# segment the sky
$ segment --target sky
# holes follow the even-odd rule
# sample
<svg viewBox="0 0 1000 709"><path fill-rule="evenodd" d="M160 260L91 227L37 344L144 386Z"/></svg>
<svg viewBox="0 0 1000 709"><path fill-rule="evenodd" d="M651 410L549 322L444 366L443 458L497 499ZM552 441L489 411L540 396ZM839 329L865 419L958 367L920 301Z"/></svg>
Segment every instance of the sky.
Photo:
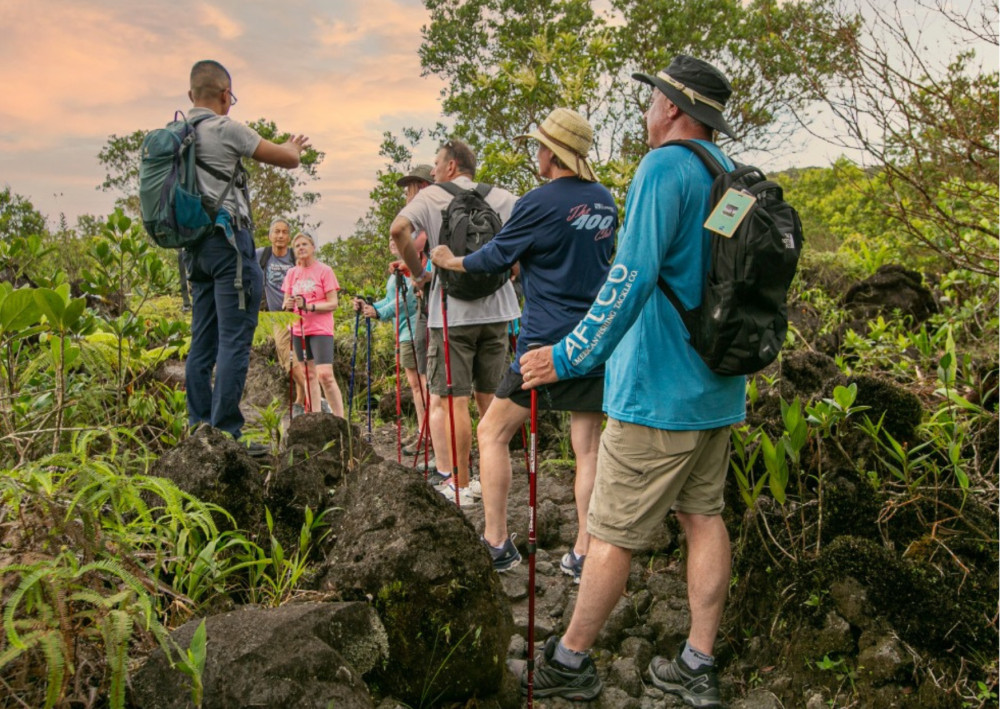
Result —
<svg viewBox="0 0 1000 709"><path fill-rule="evenodd" d="M429 16L421 0L290 0L280 3L251 0L0 0L3 35L0 50L0 185L30 200L55 228L62 212L72 226L80 214L108 215L117 195L97 190L106 175L96 157L111 136L159 127L190 105L187 95L190 66L199 59L214 58L229 68L238 102L229 116L244 122L266 117L284 131L306 134L326 156L309 188L322 196L308 211L311 222L322 221L316 235L322 242L349 235L368 207L368 193L385 161L377 153L385 130L399 134L404 126L431 127L444 119L439 108L443 83L435 77L422 77L417 51ZM841 151L814 140L794 155L799 166L829 164ZM416 153L415 162L432 162L434 146L426 146L427 154ZM772 171L789 165L760 165ZM996 49L989 61L995 67Z"/></svg>
<svg viewBox="0 0 1000 709"><path fill-rule="evenodd" d="M229 69L238 101L229 116L247 122L264 117L275 122L280 130L308 135L314 147L327 153L311 186L323 196L309 211L312 221L323 221L317 235L324 241L350 233L367 208L376 172L386 161L377 154L385 130L397 132L404 126L433 126L440 118L440 80L422 77L417 52L428 14L419 0L287 0L281 3L240 0L0 0L3 34L0 49L0 185L28 199L55 225L63 212L73 226L78 214L108 215L116 195L96 189L106 175L96 158L110 136L163 126L177 109L188 110L188 75L195 60L215 58ZM428 155L416 155L417 161L432 161L432 146Z"/></svg>

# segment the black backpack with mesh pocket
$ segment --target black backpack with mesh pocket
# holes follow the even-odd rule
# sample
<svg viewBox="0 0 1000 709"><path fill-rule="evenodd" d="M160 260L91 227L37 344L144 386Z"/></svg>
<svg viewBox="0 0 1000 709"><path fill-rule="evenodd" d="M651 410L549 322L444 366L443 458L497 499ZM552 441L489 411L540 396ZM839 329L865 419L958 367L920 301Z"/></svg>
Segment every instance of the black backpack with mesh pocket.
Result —
<svg viewBox="0 0 1000 709"><path fill-rule="evenodd" d="M473 190L466 190L450 182L435 183L454 197L442 213L443 218L438 243L449 247L455 256L462 257L477 251L492 239L502 226L501 218L485 199L493 186L481 182ZM509 272L498 274L475 274L437 269L437 274L447 295L462 300L476 300L492 294L501 288L509 278Z"/></svg>
<svg viewBox="0 0 1000 709"><path fill-rule="evenodd" d="M795 273L803 242L801 222L795 209L784 200L782 188L756 167L739 165L730 172L702 145L694 141L676 140L663 145L681 145L693 151L703 162L713 178L710 200L710 223L716 213L730 218L740 210L734 205L741 201L746 211L730 237L710 229L711 241L710 267L703 287L701 305L691 310L685 309L669 285L660 277L657 284L678 311L690 335L691 344L712 371L727 376L751 374L762 369L775 360L784 342L787 330L787 292Z"/></svg>

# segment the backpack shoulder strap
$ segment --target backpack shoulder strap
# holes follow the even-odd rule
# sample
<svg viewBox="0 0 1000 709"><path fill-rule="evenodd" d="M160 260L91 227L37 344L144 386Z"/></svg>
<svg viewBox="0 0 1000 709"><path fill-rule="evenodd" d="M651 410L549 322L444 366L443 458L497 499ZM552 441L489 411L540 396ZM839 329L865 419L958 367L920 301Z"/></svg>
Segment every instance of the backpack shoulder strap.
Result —
<svg viewBox="0 0 1000 709"><path fill-rule="evenodd" d="M693 140L671 140L658 147L664 147L672 145L676 145L684 147L690 150L697 155L711 175L713 179L728 171L710 151L705 146L698 142Z"/></svg>
<svg viewBox="0 0 1000 709"><path fill-rule="evenodd" d="M262 270L266 269L266 266L272 256L272 246L265 246L262 252L259 260L259 264Z"/></svg>
<svg viewBox="0 0 1000 709"><path fill-rule="evenodd" d="M485 201L486 196L489 194L493 187L492 185L485 183L478 183L475 190Z"/></svg>
<svg viewBox="0 0 1000 709"><path fill-rule="evenodd" d="M434 183L434 185L443 189L447 192L454 198L467 191L451 182L444 182L442 183Z"/></svg>

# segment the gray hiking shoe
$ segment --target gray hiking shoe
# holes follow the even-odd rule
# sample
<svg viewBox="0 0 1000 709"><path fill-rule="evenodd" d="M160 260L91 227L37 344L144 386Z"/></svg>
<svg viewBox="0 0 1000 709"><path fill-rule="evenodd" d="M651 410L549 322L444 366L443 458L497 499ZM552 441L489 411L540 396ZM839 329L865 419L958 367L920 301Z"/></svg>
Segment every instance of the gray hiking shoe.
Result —
<svg viewBox="0 0 1000 709"><path fill-rule="evenodd" d="M654 657L649 665L648 672L654 685L664 691L680 697L686 705L699 708L722 707L718 685L717 669L713 665L696 671L688 667L681 658L682 645L675 659L671 660L658 656Z"/></svg>
<svg viewBox="0 0 1000 709"><path fill-rule="evenodd" d="M588 701L597 697L603 689L603 685L592 660L588 655L578 669L573 669L555 661L553 657L560 637L550 636L546 642L542 651L536 658L533 676L533 696L538 698L559 697L577 701ZM527 695L527 665L521 670L520 681L521 693Z"/></svg>
<svg viewBox="0 0 1000 709"><path fill-rule="evenodd" d="M521 562L522 558L513 542L514 534L506 539L502 548L498 550L488 543L485 538L481 536L481 541L487 548L491 556L494 568L498 573L502 573L514 568Z"/></svg>
<svg viewBox="0 0 1000 709"><path fill-rule="evenodd" d="M579 584L586 555L577 556L573 547L561 558L560 567L563 573L573 577L574 584Z"/></svg>

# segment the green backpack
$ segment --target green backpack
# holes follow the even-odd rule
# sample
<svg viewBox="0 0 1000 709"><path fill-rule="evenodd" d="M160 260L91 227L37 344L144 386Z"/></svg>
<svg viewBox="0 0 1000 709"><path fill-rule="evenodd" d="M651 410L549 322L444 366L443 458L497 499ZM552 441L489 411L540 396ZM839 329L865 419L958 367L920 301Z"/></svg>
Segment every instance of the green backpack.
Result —
<svg viewBox="0 0 1000 709"><path fill-rule="evenodd" d="M196 126L210 115L201 116L189 121L182 112L176 111L173 121L163 128L150 131L142 142L139 174L141 212L144 226L154 242L161 247L176 249L194 247L215 229L215 218L219 208L245 171L239 161L232 175L226 175L198 160L196 156ZM196 166L227 182L226 188L214 204L207 206L198 186Z"/></svg>

